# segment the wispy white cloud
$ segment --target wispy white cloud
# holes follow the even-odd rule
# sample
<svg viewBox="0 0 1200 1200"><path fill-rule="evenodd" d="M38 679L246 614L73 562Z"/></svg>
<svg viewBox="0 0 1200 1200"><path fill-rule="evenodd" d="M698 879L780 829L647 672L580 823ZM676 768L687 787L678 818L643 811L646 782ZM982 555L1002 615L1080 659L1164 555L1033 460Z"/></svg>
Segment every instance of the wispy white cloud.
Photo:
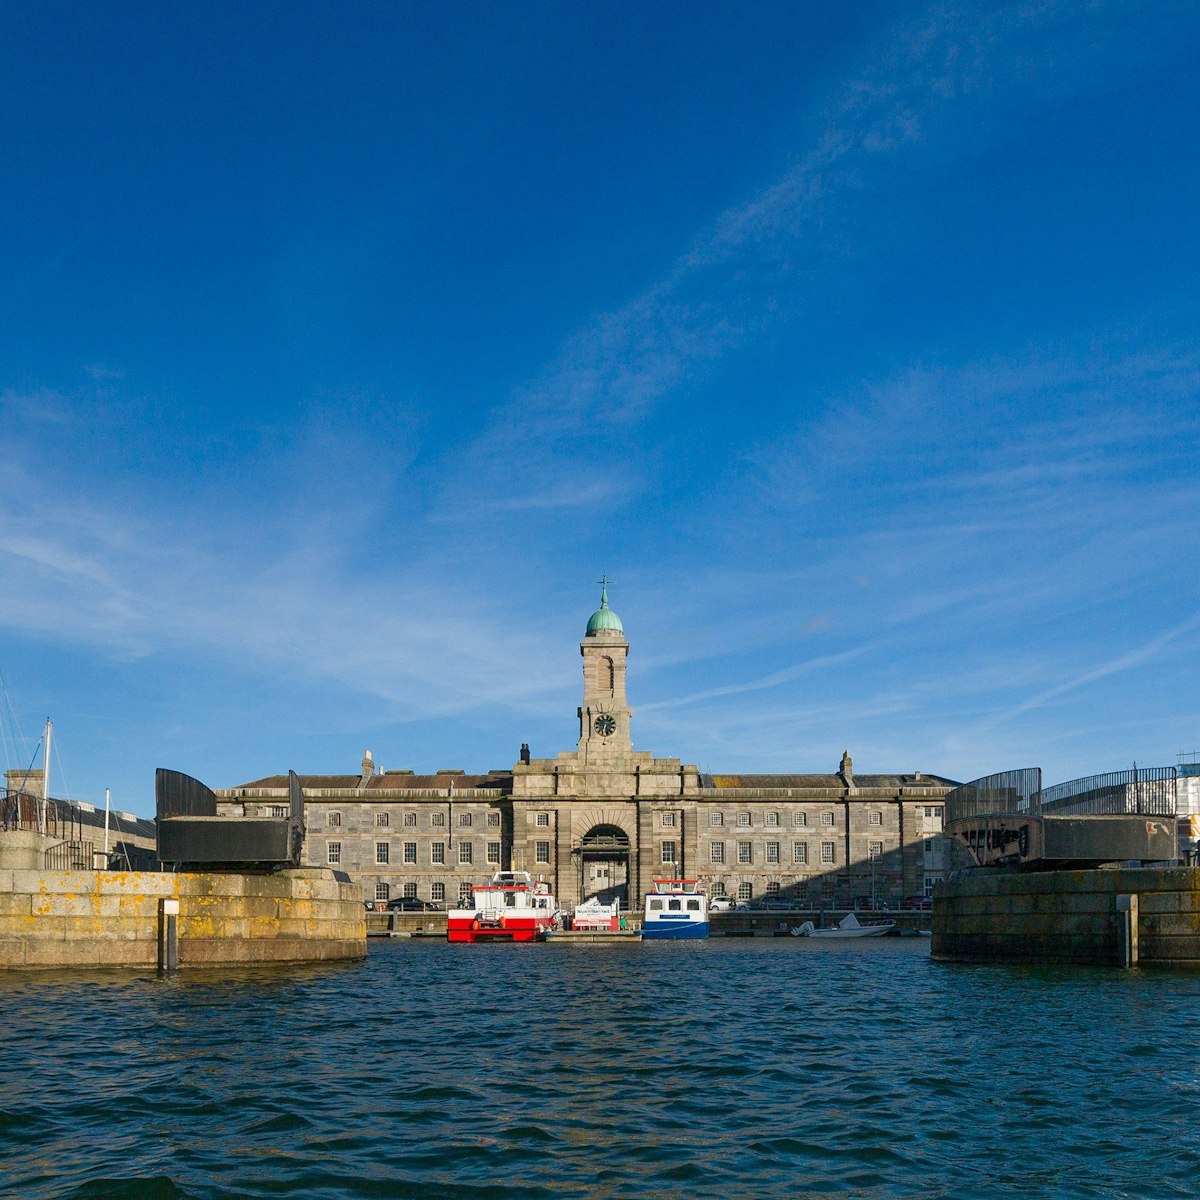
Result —
<svg viewBox="0 0 1200 1200"><path fill-rule="evenodd" d="M1042 691L993 718L989 724L1012 720L1028 712L1044 707L1055 699L1109 677L1144 666L1162 655L1185 635L1200 628L1200 611L1185 620L1160 633L1132 650L1108 659L1100 664Z"/></svg>
<svg viewBox="0 0 1200 1200"><path fill-rule="evenodd" d="M641 712L652 712L693 706L700 702L752 692L777 688L805 676L834 668L851 661L871 651L874 647L868 643L839 653L821 656L774 671L763 677L748 681L704 690L641 706Z"/></svg>
<svg viewBox="0 0 1200 1200"><path fill-rule="evenodd" d="M861 65L810 117L806 151L782 176L716 217L678 256L670 269L621 306L601 314L567 339L559 354L499 409L448 482L447 493L494 489L500 477L513 496L533 498L591 468L589 455L601 440L641 421L668 396L753 340L758 344L828 301L829 291L843 286L847 263L887 252L900 233L876 211L872 223L857 222L860 202L877 194L891 175L909 176L927 161L941 161L1022 96L1072 90L1119 42L1125 55L1137 55L1137 36L1121 34L1130 18L1120 10L1046 0L1040 3L957 6L936 4L881 31ZM631 502L641 489L632 476L623 495Z"/></svg>

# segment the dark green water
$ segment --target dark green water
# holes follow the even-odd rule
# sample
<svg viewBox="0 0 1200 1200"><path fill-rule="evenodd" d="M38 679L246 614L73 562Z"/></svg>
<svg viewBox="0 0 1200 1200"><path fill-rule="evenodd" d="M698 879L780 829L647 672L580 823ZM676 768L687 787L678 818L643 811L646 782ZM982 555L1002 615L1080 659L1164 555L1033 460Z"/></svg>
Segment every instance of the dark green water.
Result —
<svg viewBox="0 0 1200 1200"><path fill-rule="evenodd" d="M706 1197L1192 1197L1200 1194L1196 1100L1200 1099L1200 976L1067 968L976 968L931 963L924 940L821 945L805 939L715 940L695 943L573 947L373 943L366 964L177 975L28 976L1 980L0 1195L85 1197Z"/></svg>

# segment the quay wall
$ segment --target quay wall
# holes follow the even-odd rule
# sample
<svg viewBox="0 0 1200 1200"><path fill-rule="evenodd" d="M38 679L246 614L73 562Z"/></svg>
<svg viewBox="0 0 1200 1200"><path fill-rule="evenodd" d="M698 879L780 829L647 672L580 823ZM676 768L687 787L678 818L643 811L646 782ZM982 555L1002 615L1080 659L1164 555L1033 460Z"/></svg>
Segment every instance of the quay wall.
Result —
<svg viewBox="0 0 1200 1200"><path fill-rule="evenodd" d="M1200 965L1200 869L1186 867L1101 869L1025 872L1002 868L970 868L936 887L932 925L931 957L948 961L1038 961L1118 965L1122 960L1120 897L1136 897L1138 962L1146 966Z"/></svg>
<svg viewBox="0 0 1200 1200"><path fill-rule="evenodd" d="M106 967L157 968L162 900L178 900L178 960L180 968L266 962L303 962L366 957L366 928L360 886L335 879L333 872L313 867L267 875L98 871L60 872L0 869L0 969Z"/></svg>

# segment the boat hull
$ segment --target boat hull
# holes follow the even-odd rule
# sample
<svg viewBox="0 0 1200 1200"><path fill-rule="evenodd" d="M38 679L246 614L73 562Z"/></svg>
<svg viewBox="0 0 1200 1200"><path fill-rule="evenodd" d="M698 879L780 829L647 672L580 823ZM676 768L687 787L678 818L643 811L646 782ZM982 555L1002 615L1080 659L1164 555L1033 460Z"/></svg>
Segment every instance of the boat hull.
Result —
<svg viewBox="0 0 1200 1200"><path fill-rule="evenodd" d="M550 927L548 923L522 920L512 920L499 923L484 922L473 916L456 918L451 914L447 924L447 941L476 944L490 942L534 942L544 940Z"/></svg>
<svg viewBox="0 0 1200 1200"><path fill-rule="evenodd" d="M847 930L830 929L811 932L805 936L820 938L836 938L840 939L884 936L891 930L892 926L886 927L864 927L859 929Z"/></svg>
<svg viewBox="0 0 1200 1200"><path fill-rule="evenodd" d="M641 933L644 940L666 940L703 939L709 936L709 921L668 922L644 922Z"/></svg>

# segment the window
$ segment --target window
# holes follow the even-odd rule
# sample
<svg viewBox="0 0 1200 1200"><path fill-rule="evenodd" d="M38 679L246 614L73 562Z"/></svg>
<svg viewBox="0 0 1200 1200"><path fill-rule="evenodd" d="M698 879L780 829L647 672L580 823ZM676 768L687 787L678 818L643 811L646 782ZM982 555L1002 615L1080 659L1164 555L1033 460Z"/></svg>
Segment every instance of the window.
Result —
<svg viewBox="0 0 1200 1200"><path fill-rule="evenodd" d="M780 843L777 841L768 841L766 844L766 862L770 864L774 863L776 864L780 862Z"/></svg>
<svg viewBox="0 0 1200 1200"><path fill-rule="evenodd" d="M327 862L330 864L340 864L341 860L341 853L342 845L340 841L332 841L328 843L327 852Z"/></svg>
<svg viewBox="0 0 1200 1200"><path fill-rule="evenodd" d="M802 907L807 906L809 901L807 881L802 879L797 884L795 898L797 906Z"/></svg>
<svg viewBox="0 0 1200 1200"><path fill-rule="evenodd" d="M771 897L778 896L780 891L780 883L773 881L767 884L766 891L767 895Z"/></svg>
<svg viewBox="0 0 1200 1200"><path fill-rule="evenodd" d="M710 844L710 862L714 864L725 864L725 843L722 841L715 841Z"/></svg>
<svg viewBox="0 0 1200 1200"><path fill-rule="evenodd" d="M415 864L417 861L417 843L406 841L403 845L403 862L406 864Z"/></svg>
<svg viewBox="0 0 1200 1200"><path fill-rule="evenodd" d="M385 901L389 899L390 889L389 884L385 882L380 882L375 884L375 899L378 901Z"/></svg>
<svg viewBox="0 0 1200 1200"><path fill-rule="evenodd" d="M751 813L747 812L737 812L737 825L740 827L749 827L751 824Z"/></svg>
<svg viewBox="0 0 1200 1200"><path fill-rule="evenodd" d="M932 853L934 849L934 840L930 838L931 839L924 839L924 849L926 853Z"/></svg>
<svg viewBox="0 0 1200 1200"><path fill-rule="evenodd" d="M470 842L459 842L458 849L458 860L460 864L471 864L473 860L472 845Z"/></svg>
<svg viewBox="0 0 1200 1200"><path fill-rule="evenodd" d="M414 882L407 882L403 884L403 897L406 899L417 899L417 884Z"/></svg>
<svg viewBox="0 0 1200 1200"><path fill-rule="evenodd" d="M668 911L682 911L682 903L680 899L676 898L672 898L668 900L667 907Z"/></svg>
<svg viewBox="0 0 1200 1200"><path fill-rule="evenodd" d="M663 812L661 815L661 826L664 828L673 828L676 824L676 814L673 812Z"/></svg>
<svg viewBox="0 0 1200 1200"><path fill-rule="evenodd" d="M777 827L780 823L780 814L777 812L768 812L766 815L766 825L770 827Z"/></svg>
<svg viewBox="0 0 1200 1200"><path fill-rule="evenodd" d="M661 843L661 862L665 864L673 864L676 860L676 842L672 840L668 840Z"/></svg>
<svg viewBox="0 0 1200 1200"><path fill-rule="evenodd" d="M651 899L649 903L649 907L651 911L663 911L663 901L660 899Z"/></svg>
<svg viewBox="0 0 1200 1200"><path fill-rule="evenodd" d="M744 882L738 885L738 899L741 901L750 901L753 897L753 886L748 882Z"/></svg>
<svg viewBox="0 0 1200 1200"><path fill-rule="evenodd" d="M386 842L377 842L375 845L375 862L378 864L387 864L389 861L389 844Z"/></svg>
<svg viewBox="0 0 1200 1200"><path fill-rule="evenodd" d="M881 825L882 814L877 811L873 811L868 814L868 825Z"/></svg>
<svg viewBox="0 0 1200 1200"><path fill-rule="evenodd" d="M836 844L833 842L821 842L821 862L825 864L835 863L835 854Z"/></svg>
<svg viewBox="0 0 1200 1200"><path fill-rule="evenodd" d="M747 864L752 863L753 859L752 854L752 843L748 841L738 841L738 862L742 864Z"/></svg>
<svg viewBox="0 0 1200 1200"><path fill-rule="evenodd" d="M435 842L430 845L431 855L431 863L436 865L445 864L446 860L446 845L442 842Z"/></svg>
<svg viewBox="0 0 1200 1200"><path fill-rule="evenodd" d="M468 882L461 882L459 886L459 898L458 900L460 907L469 907L472 897L472 885Z"/></svg>
<svg viewBox="0 0 1200 1200"><path fill-rule="evenodd" d="M831 826L835 824L835 815L832 811L822 812L821 822L824 826Z"/></svg>
<svg viewBox="0 0 1200 1200"><path fill-rule="evenodd" d="M793 825L799 827L807 826L807 814L804 812L793 812Z"/></svg>
<svg viewBox="0 0 1200 1200"><path fill-rule="evenodd" d="M496 811L490 811L487 815L487 825L490 827L499 827L501 823L501 814Z"/></svg>
<svg viewBox="0 0 1200 1200"><path fill-rule="evenodd" d="M941 819L943 815L943 806L935 806L934 811L934 816L939 819ZM940 879L935 882L940 882Z"/></svg>
<svg viewBox="0 0 1200 1200"><path fill-rule="evenodd" d="M377 827L389 827L389 814L386 812L380 812L376 814L375 823Z"/></svg>
<svg viewBox="0 0 1200 1200"><path fill-rule="evenodd" d="M462 812L460 815L460 820L459 822L461 827L471 827L473 823L473 818L471 812Z"/></svg>
<svg viewBox="0 0 1200 1200"><path fill-rule="evenodd" d="M548 864L550 861L550 841L537 841L535 844L535 863Z"/></svg>
<svg viewBox="0 0 1200 1200"><path fill-rule="evenodd" d="M431 814L431 825L435 827L441 827L445 825L445 814L439 811Z"/></svg>
<svg viewBox="0 0 1200 1200"><path fill-rule="evenodd" d="M793 863L805 865L809 862L808 853L808 847L807 843L801 842L794 842L793 847Z"/></svg>
<svg viewBox="0 0 1200 1200"><path fill-rule="evenodd" d="M700 899L689 899L686 900L686 907L688 911L700 912Z"/></svg>
<svg viewBox="0 0 1200 1200"><path fill-rule="evenodd" d="M535 819L535 823L537 827L549 827L549 814L545 812L537 812Z"/></svg>
<svg viewBox="0 0 1200 1200"><path fill-rule="evenodd" d="M415 827L417 824L417 816L416 812L406 812L403 817L403 823L405 827Z"/></svg>
<svg viewBox="0 0 1200 1200"><path fill-rule="evenodd" d="M289 809L285 806L271 806L269 810L269 816L276 818L283 818L289 816Z"/></svg>
<svg viewBox="0 0 1200 1200"><path fill-rule="evenodd" d="M486 861L490 864L500 864L501 860L501 843L497 841L488 841L486 849Z"/></svg>
<svg viewBox="0 0 1200 1200"><path fill-rule="evenodd" d="M326 824L330 827L341 827L341 812L331 812L333 811L327 813Z"/></svg>
<svg viewBox="0 0 1200 1200"><path fill-rule="evenodd" d="M445 883L440 882L434 882L431 886L431 899L436 902L445 902Z"/></svg>
<svg viewBox="0 0 1200 1200"><path fill-rule="evenodd" d="M710 815L710 826L715 827L724 826L723 814L719 812L712 812Z"/></svg>
<svg viewBox="0 0 1200 1200"><path fill-rule="evenodd" d="M720 896L722 897L727 894L724 882L720 880L712 883L711 892L714 897Z"/></svg>
<svg viewBox="0 0 1200 1200"><path fill-rule="evenodd" d="M870 860L877 860L882 857L883 849L883 845L882 841L869 841L868 856Z"/></svg>

